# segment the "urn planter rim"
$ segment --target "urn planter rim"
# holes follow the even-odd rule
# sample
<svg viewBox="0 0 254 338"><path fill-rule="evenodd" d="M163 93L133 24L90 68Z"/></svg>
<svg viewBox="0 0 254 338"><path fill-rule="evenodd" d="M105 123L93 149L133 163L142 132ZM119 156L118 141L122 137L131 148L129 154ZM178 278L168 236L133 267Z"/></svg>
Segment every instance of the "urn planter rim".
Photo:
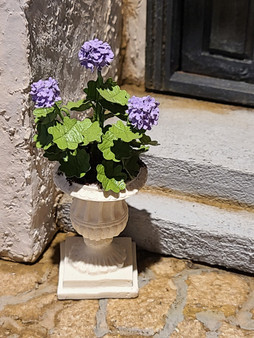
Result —
<svg viewBox="0 0 254 338"><path fill-rule="evenodd" d="M126 183L126 189L117 193L110 191L106 192L102 189L96 184L83 185L75 182L70 183L66 178L64 174L59 175L58 172L59 165L56 165L54 171L54 182L59 189L71 196L79 199L89 201L106 202L110 202L115 201L124 200L129 197L136 194L145 184L147 179L147 167L143 161L138 174L133 180Z"/></svg>

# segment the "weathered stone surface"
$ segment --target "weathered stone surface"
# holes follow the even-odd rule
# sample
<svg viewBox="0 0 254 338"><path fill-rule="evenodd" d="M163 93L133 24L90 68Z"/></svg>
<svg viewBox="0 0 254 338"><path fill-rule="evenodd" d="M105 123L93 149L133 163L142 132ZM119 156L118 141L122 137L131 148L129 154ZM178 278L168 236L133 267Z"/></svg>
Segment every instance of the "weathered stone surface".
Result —
<svg viewBox="0 0 254 338"><path fill-rule="evenodd" d="M196 338L205 338L206 336L206 331L201 323L197 320L192 320L188 319L190 320L185 320L178 324L177 328L175 328L175 330L170 336L170 338Z"/></svg>
<svg viewBox="0 0 254 338"><path fill-rule="evenodd" d="M170 257L162 257L161 256L159 260L154 259L153 257L149 257L149 258L145 260L146 264L148 265L150 270L154 272L157 276L164 276L169 278L174 276L178 273L182 271L186 268L187 268L187 263L186 261Z"/></svg>
<svg viewBox="0 0 254 338"><path fill-rule="evenodd" d="M158 125L151 130L150 136L159 141L159 146L150 148L149 152L145 154L144 159L148 166L149 172L147 185L152 186L166 188L194 195L200 195L254 205L254 151L252 145L254 141L254 135L252 131L254 127L254 118L253 109L240 108L232 106L205 102L201 101L153 94L160 103L160 117ZM126 85L127 90L132 94L141 96L148 94Z"/></svg>
<svg viewBox="0 0 254 338"><path fill-rule="evenodd" d="M112 76L117 80L120 74L120 52L122 25L122 0L109 0L94 2L87 0L80 2L69 0L59 4L53 1L47 4L43 3L39 0L35 0L25 8L25 12L29 33L31 34L30 43L30 58L32 75L35 80L49 76L56 77L59 82L61 93L61 97L65 100L67 99L78 98L82 95L83 89L88 80L96 77L96 72L93 74L79 64L78 56L78 52L82 44L86 41L96 37L109 43L113 51L115 56L111 66L103 69L103 74Z"/></svg>
<svg viewBox="0 0 254 338"><path fill-rule="evenodd" d="M229 209L225 209L221 207L209 205L174 194L161 194L160 192L144 191L128 199L130 217L126 228L123 235L132 237L137 244L144 249L151 251L204 262L250 272L254 272L254 254L253 250L254 244L254 221L253 212L233 208Z"/></svg>
<svg viewBox="0 0 254 338"><path fill-rule="evenodd" d="M32 122L29 107L29 87L31 78L28 54L29 39L24 11L27 4L26 0L19 1L15 0L5 1L1 2L0 15L1 35L0 40L1 44L0 61L1 74L0 91L0 136L1 140L0 149L0 155L2 160L0 172L0 190L3 201L0 205L1 222L0 227L0 256L19 261L34 261L40 254L55 232L54 215L53 205L55 201L55 192L52 186L45 182L51 181L50 168L43 166L32 147Z"/></svg>
<svg viewBox="0 0 254 338"><path fill-rule="evenodd" d="M51 338L61 337L76 338L83 335L87 337L95 337L94 330L96 323L96 314L98 310L99 306L97 300L85 300L81 301L75 302L70 302L63 310L59 312L56 318L56 323L54 328L51 332Z"/></svg>
<svg viewBox="0 0 254 338"><path fill-rule="evenodd" d="M37 150L32 143L33 135L33 121L31 104L29 94L31 82L37 81L41 78L55 77L59 81L62 100L78 98L83 95L81 90L87 80L96 76L79 65L77 54L79 49L85 40L97 37L107 41L112 47L115 54L115 59L111 68L104 70L117 79L120 72L120 53L122 18L121 11L122 2L118 0L108 0L101 2L92 2L88 0L80 2L72 0L61 2L52 1L48 2L21 0L2 0L0 10L1 45L0 58L1 79L0 86L0 155L2 160L0 172L0 190L3 201L0 205L0 257L17 261L34 262L40 255L57 230L54 222L55 212L56 191L52 178L52 167L47 160L42 158L42 152Z"/></svg>
<svg viewBox="0 0 254 338"><path fill-rule="evenodd" d="M122 79L124 83L139 85L144 85L145 77L145 54L146 32L146 0L140 0L138 1L134 0L123 0L123 38L122 47L124 55L123 64L122 75Z"/></svg>
<svg viewBox="0 0 254 338"><path fill-rule="evenodd" d="M57 207L57 224L59 228L66 232L71 231L71 232L75 232L75 231L72 225L70 217L70 208L72 201L72 197L66 194L64 194L59 202L58 206Z"/></svg>
<svg viewBox="0 0 254 338"><path fill-rule="evenodd" d="M175 286L169 278L162 276L162 277L151 281L143 287L140 290L138 298L134 299L116 300L109 300L107 308L107 322L111 331L116 332L120 332L120 334L135 333L135 334L152 335L159 331L163 328L168 310L171 305L175 300L176 294Z"/></svg>
<svg viewBox="0 0 254 338"><path fill-rule="evenodd" d="M216 331L221 325L221 323L224 319L225 321L225 316L223 312L217 311L219 312L208 310L207 311L203 311L196 313L196 317L200 322L204 324L205 327L211 331Z"/></svg>
<svg viewBox="0 0 254 338"><path fill-rule="evenodd" d="M57 297L55 293L50 294L44 294L40 297L36 297L30 300L23 303L13 304L15 305L9 305L5 306L4 310L0 312L0 316L12 317L18 320L22 321L22 323L32 323L38 321L44 312L49 310L50 306L55 305L57 300Z"/></svg>
<svg viewBox="0 0 254 338"><path fill-rule="evenodd" d="M58 244L62 241L68 236L73 236L73 234L67 234L59 233L54 240L52 244L48 249L43 255L37 264L29 265L31 264L21 264L0 260L0 297L10 296L20 294L33 290L37 290L40 286L46 282L50 283L50 285L55 287L56 291L58 280L58 270L60 245Z"/></svg>
<svg viewBox="0 0 254 338"><path fill-rule="evenodd" d="M71 301L58 301L56 296L59 256L59 243L71 234L62 234L57 235L51 246L44 254L40 261L33 265L26 265L0 260L0 281L3 276L4 280L0 287L4 288L0 297L0 337L23 338L40 337L64 337L68 338L85 337L140 337L177 338L254 337L253 320L250 315L253 311L253 305L254 277L222 271L173 258L138 250L138 260L140 291L139 297L135 299L93 300ZM16 282L19 278L23 287Z"/></svg>
<svg viewBox="0 0 254 338"><path fill-rule="evenodd" d="M226 317L235 315L240 306L246 301L250 290L248 284L244 278L235 274L232 274L220 272L208 272L195 275L191 275L187 280L188 290L186 304L183 312L186 318L195 318L196 314L208 310L223 313Z"/></svg>
<svg viewBox="0 0 254 338"><path fill-rule="evenodd" d="M46 337L47 333L46 329L37 324L24 325L17 321L9 317L4 317L0 318L0 337L4 337L2 338L9 337L17 338L21 337L28 338L34 337L37 338Z"/></svg>
<svg viewBox="0 0 254 338"><path fill-rule="evenodd" d="M37 267L26 265L18 265L17 263L1 262L0 267L0 296L14 295L28 291L35 288L41 281L45 272L42 265L42 270L36 266Z"/></svg>
<svg viewBox="0 0 254 338"><path fill-rule="evenodd" d="M229 324L230 323L223 322L218 332L219 332L218 338L230 338L235 337L240 338L249 337L253 338L254 336L254 332L243 330L239 328Z"/></svg>

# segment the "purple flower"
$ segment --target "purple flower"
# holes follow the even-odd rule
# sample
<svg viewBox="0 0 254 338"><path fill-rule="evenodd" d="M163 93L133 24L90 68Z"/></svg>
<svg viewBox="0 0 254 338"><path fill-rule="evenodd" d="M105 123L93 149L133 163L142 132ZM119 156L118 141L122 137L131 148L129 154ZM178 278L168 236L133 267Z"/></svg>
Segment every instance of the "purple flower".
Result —
<svg viewBox="0 0 254 338"><path fill-rule="evenodd" d="M111 48L108 43L100 41L101 40L95 39L85 42L81 48L78 55L79 56L80 64L93 71L95 66L98 70L101 70L104 66L108 66L112 61L114 57L114 53L112 52Z"/></svg>
<svg viewBox="0 0 254 338"><path fill-rule="evenodd" d="M150 96L146 96L141 98L134 96L133 96L129 99L128 103L128 107L127 112L129 116L129 120L132 124L132 125L138 129L151 130L152 125L157 125L159 116L159 107L158 109L159 104L154 98Z"/></svg>
<svg viewBox="0 0 254 338"><path fill-rule="evenodd" d="M35 103L35 107L38 108L46 108L51 107L55 104L54 103L60 100L61 100L59 87L58 86L58 82L54 79L50 77L46 80L39 80L38 82L34 82L31 86L31 91L30 93L32 97L32 99Z"/></svg>

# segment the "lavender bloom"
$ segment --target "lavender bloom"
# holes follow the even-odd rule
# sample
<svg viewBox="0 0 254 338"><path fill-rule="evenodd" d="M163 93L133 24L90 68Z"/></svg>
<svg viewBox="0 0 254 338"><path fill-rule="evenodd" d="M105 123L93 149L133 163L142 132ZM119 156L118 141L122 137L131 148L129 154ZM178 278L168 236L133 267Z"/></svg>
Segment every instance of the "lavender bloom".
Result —
<svg viewBox="0 0 254 338"><path fill-rule="evenodd" d="M55 104L54 103L60 100L61 100L59 87L58 86L58 82L54 79L50 77L49 78L48 80L39 80L38 82L34 82L31 86L31 91L30 93L32 97L32 100L36 103L35 106L37 108L46 108L51 107Z"/></svg>
<svg viewBox="0 0 254 338"><path fill-rule="evenodd" d="M85 42L81 48L78 55L79 56L80 64L84 66L92 71L96 68L100 71L104 66L108 66L112 61L114 57L114 53L112 52L111 48L108 43L100 41L101 40L95 39Z"/></svg>
<svg viewBox="0 0 254 338"><path fill-rule="evenodd" d="M158 109L159 104L154 98L150 96L146 96L141 98L134 96L133 96L129 99L128 104L128 108L127 112L129 116L129 120L132 124L132 125L138 129L151 130L151 127L158 124L159 112L159 107Z"/></svg>

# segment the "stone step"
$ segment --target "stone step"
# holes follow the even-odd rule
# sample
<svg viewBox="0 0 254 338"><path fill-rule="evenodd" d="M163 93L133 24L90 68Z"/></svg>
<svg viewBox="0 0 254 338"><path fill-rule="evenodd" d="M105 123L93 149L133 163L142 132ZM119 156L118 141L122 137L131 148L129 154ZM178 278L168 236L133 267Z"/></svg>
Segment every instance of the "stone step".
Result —
<svg viewBox="0 0 254 338"><path fill-rule="evenodd" d="M160 116L158 125L153 128L150 133L151 137L159 141L160 145L156 147L151 147L149 151L144 157L149 169L148 185L170 189L193 195L210 196L215 198L237 202L243 204L254 205L254 109L219 104L184 98L153 94L160 103ZM137 90L131 87L126 87L130 93L135 95ZM147 93L138 92L137 95L147 95Z"/></svg>
<svg viewBox="0 0 254 338"><path fill-rule="evenodd" d="M157 194L153 192L142 191L138 194L128 199L130 218L123 235L131 236L138 246L149 251L170 255L181 258L187 258L193 260L226 267L253 273L254 271L254 210L234 207L226 204L217 206L210 205L179 196L164 194Z"/></svg>

